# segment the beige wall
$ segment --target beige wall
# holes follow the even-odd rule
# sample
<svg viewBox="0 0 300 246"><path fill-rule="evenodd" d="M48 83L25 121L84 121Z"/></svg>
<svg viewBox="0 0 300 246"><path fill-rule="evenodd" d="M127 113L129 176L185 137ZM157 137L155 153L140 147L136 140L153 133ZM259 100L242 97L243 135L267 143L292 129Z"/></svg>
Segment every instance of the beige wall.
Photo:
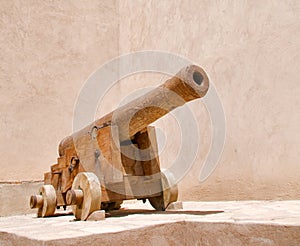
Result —
<svg viewBox="0 0 300 246"><path fill-rule="evenodd" d="M121 17L130 16L130 18L122 18L120 25L120 54L143 49L158 49L178 53L187 57L204 67L215 84L223 103L227 120L227 129L225 149L218 168L206 182L201 185L197 180L202 160L206 151L199 153L198 163L181 184L181 196L185 199L252 199L289 198L296 199L300 197L299 134L299 125L300 119L299 108L300 100L299 71L300 57L300 5L298 1L181 1L177 3L161 1L135 2L121 2L119 6ZM203 113L199 116L200 129L207 126L202 124ZM208 143L204 141L204 150Z"/></svg>
<svg viewBox="0 0 300 246"><path fill-rule="evenodd" d="M44 172L49 170L50 165L56 162L57 154L57 147L61 139L72 132L72 119L74 104L80 89L89 75L101 64L118 55L118 30L117 5L116 1L5 1L0 1L1 18L0 51L2 58L0 62L1 71L0 76L0 114L0 151L1 155L0 160L1 165L0 180L21 180L42 179Z"/></svg>
<svg viewBox="0 0 300 246"><path fill-rule="evenodd" d="M147 49L162 50L182 55L204 67L217 88L225 110L227 127L225 148L218 167L210 178L201 184L198 180L199 171L210 146L210 129L208 113L201 101L193 102L191 106L198 118L201 135L201 147L194 168L180 184L181 199L219 200L224 199L300 199L299 137L300 107L299 65L300 61L300 1L183 1L90 1L15 1L0 1L1 24L0 99L0 160L1 166L0 181L41 179L44 172L56 161L59 140L72 132L72 113L77 94L87 77L102 63L120 54ZM111 110L129 93L146 85L157 85L166 77L150 74L143 74L124 79L123 83L113 88L103 102L99 115ZM162 166L169 166L178 150L179 129L172 117L168 116L155 124L165 131L167 142L161 158Z"/></svg>

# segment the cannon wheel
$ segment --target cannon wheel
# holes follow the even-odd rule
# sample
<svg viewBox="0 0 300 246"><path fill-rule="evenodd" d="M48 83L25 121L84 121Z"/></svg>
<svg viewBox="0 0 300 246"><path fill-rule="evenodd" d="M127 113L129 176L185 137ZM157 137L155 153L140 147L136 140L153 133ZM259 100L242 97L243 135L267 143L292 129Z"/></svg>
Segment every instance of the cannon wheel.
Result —
<svg viewBox="0 0 300 246"><path fill-rule="evenodd" d="M160 211L164 211L172 202L176 202L178 198L178 187L176 183L175 184L175 179L172 173L167 170L165 170L161 172L162 189L163 189L162 195L155 197L148 198L148 199L150 203L156 210Z"/></svg>
<svg viewBox="0 0 300 246"><path fill-rule="evenodd" d="M94 173L88 172L80 172L82 173L77 174L72 185L72 190L81 190L83 194L83 198L81 204L77 204L72 206L72 210L77 220L86 220L90 214L94 212L95 211L100 210L101 206L101 188L100 183L97 177Z"/></svg>
<svg viewBox="0 0 300 246"><path fill-rule="evenodd" d="M37 217L45 217L54 215L56 207L56 193L55 188L51 185L44 185L40 188L39 193L39 195L35 195L31 196L30 201L30 207L33 208L38 208Z"/></svg>

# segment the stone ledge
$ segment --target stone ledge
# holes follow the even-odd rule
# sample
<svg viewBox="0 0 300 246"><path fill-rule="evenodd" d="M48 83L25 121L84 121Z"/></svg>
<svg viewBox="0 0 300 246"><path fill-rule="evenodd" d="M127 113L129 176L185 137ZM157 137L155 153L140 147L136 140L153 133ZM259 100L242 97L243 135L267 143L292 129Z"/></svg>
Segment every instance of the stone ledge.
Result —
<svg viewBox="0 0 300 246"><path fill-rule="evenodd" d="M44 183L41 181L30 181L26 182L0 182L0 216L6 216L33 213L29 206L29 200L31 195L38 193L39 189Z"/></svg>
<svg viewBox="0 0 300 246"><path fill-rule="evenodd" d="M183 209L161 212L151 210L149 204L145 204L129 202L124 204L122 210L109 213L104 221L75 221L73 216L69 215L46 218L37 218L33 215L4 217L0 218L0 245L92 245L96 243L103 245L125 245L135 243L139 245L264 245L300 245L300 201L244 201L242 202L183 202Z"/></svg>

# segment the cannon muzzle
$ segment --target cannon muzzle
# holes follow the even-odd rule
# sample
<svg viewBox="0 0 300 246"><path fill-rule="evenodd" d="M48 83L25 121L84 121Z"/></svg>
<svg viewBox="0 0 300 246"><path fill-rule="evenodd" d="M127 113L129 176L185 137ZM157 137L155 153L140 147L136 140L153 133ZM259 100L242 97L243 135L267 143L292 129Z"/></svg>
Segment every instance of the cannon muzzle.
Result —
<svg viewBox="0 0 300 246"><path fill-rule="evenodd" d="M203 97L206 93L209 87L208 77L204 71L199 66L192 65L182 69L173 77L160 86L149 92L145 95L140 97L117 109L107 116L111 119L111 124L119 127L120 141L129 139L143 129L172 110L192 100ZM102 123L101 118L97 124Z"/></svg>
<svg viewBox="0 0 300 246"><path fill-rule="evenodd" d="M176 108L192 100L203 97L207 93L209 86L209 80L207 75L203 69L195 65L191 65L182 69L173 77L168 80L163 84L144 95L118 108L112 112L97 120L77 133L76 132L76 137L86 135L94 127L101 127L109 125L117 126L119 130L119 138L121 142L123 141L130 140L134 135L147 127L147 126L171 111ZM59 150L60 157L64 154L66 148L74 147L73 138L72 136L66 138L60 143Z"/></svg>

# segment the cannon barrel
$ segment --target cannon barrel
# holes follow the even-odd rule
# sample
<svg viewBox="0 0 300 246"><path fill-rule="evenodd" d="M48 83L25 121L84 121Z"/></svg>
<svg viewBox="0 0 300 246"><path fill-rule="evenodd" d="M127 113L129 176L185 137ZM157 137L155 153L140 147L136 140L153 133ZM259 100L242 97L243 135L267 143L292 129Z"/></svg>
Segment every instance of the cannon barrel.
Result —
<svg viewBox="0 0 300 246"><path fill-rule="evenodd" d="M180 70L176 75L165 82L165 83L142 96L118 108L112 112L97 120L77 133L76 136L85 135L94 127L101 127L107 125L114 125L118 126L119 132L119 137L120 141L128 140L138 132L142 130L146 127L172 110L192 100L203 97L207 93L209 86L209 82L208 77L203 69L195 65L190 65ZM66 149L74 147L73 138L74 137L70 136L61 141L59 148L59 153L61 157L64 154Z"/></svg>

